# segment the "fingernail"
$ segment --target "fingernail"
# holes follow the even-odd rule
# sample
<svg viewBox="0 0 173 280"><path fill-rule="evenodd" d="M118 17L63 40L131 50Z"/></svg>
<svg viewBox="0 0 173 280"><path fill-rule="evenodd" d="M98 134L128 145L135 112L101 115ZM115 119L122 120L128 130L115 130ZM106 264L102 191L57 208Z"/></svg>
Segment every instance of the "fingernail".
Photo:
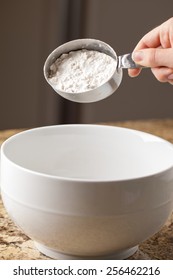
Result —
<svg viewBox="0 0 173 280"><path fill-rule="evenodd" d="M173 80L173 74L171 74L168 76L168 80Z"/></svg>
<svg viewBox="0 0 173 280"><path fill-rule="evenodd" d="M136 51L132 54L132 58L135 62L139 62L143 60L143 52L141 51Z"/></svg>

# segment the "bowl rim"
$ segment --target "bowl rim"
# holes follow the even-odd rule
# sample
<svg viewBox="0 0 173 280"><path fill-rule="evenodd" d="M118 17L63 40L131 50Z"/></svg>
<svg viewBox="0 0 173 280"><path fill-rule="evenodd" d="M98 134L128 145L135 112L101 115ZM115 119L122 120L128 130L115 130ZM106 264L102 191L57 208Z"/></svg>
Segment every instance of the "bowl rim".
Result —
<svg viewBox="0 0 173 280"><path fill-rule="evenodd" d="M114 183L127 182L140 181L144 179L148 179L157 177L162 176L165 172L173 170L173 164L166 168L158 172L155 172L148 175L140 176L136 176L128 178L122 179L95 179L68 177L49 174L42 172L36 171L22 166L9 159L5 153L6 145L7 145L16 138L21 136L19 135L23 134L27 134L32 132L33 131L45 130L54 128L59 127L86 127L110 129L117 129L143 135L149 136L158 140L161 142L165 143L173 149L173 144L167 140L163 138L153 134L135 129L128 128L119 126L100 124L57 124L59 125L54 125L42 126L28 129L19 132L14 135L11 136L7 139L1 144L1 149L0 158L5 157L5 159L20 170L24 171L33 175L35 175L39 177L47 178L51 180L65 181L69 182L88 183Z"/></svg>

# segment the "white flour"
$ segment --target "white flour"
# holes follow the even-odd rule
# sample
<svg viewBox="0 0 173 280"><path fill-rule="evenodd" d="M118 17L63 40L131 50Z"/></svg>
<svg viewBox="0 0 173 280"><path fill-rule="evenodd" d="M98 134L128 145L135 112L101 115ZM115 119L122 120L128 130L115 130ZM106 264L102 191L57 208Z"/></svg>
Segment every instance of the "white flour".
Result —
<svg viewBox="0 0 173 280"><path fill-rule="evenodd" d="M116 69L116 60L109 56L103 53L97 51L91 50L82 49L77 51L72 51L66 54L62 54L55 62L50 68L51 72L51 76L49 78L50 83L58 90L59 90L71 93L75 93L84 92L96 88L104 83L112 76Z"/></svg>

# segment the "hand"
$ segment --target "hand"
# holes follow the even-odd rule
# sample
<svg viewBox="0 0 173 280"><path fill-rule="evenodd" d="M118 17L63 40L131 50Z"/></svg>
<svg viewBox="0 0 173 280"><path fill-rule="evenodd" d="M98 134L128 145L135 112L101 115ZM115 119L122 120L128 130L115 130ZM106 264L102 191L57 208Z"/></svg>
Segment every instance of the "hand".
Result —
<svg viewBox="0 0 173 280"><path fill-rule="evenodd" d="M171 18L165 22L148 33L141 39L135 48L132 55L133 60L138 64L143 66L150 67L152 72L158 81L163 82L168 82L173 84L173 18ZM130 77L135 77L139 75L142 69L129 69L128 72Z"/></svg>

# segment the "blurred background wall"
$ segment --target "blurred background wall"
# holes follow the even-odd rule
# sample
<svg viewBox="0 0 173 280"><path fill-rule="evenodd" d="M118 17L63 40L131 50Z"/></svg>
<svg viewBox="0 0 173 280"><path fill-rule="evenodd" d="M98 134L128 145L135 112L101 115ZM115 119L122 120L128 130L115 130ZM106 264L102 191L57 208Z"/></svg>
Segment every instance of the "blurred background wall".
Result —
<svg viewBox="0 0 173 280"><path fill-rule="evenodd" d="M143 70L141 76L135 79L129 78L125 69L122 83L118 90L111 97L99 102L87 104L78 104L66 100L54 93L43 77L43 63L51 51L64 42L79 38L95 38L105 41L113 47L118 55L131 52L140 38L147 32L164 21L173 16L173 1L167 0L154 0L150 1L134 0L39 0L14 0L0 0L1 7L0 12L0 66L1 87L0 92L0 129L30 127L66 123L88 123L124 120L158 118L166 118L173 117L173 85L159 83L152 75L149 69Z"/></svg>

